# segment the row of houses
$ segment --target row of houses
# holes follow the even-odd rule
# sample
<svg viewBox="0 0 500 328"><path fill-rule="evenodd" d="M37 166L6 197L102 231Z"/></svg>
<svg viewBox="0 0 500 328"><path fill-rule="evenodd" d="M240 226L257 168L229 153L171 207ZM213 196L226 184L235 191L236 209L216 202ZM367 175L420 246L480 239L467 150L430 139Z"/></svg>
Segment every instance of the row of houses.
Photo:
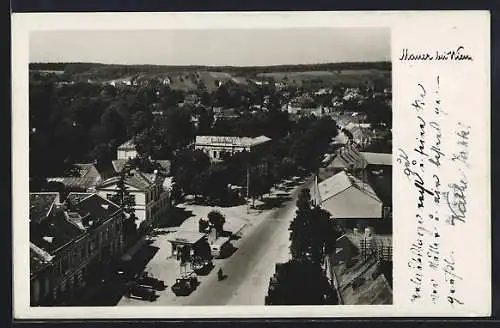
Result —
<svg viewBox="0 0 500 328"><path fill-rule="evenodd" d="M133 142L129 141L119 146L117 152L117 159L113 161L114 172L110 173L101 172L95 163L75 164L77 174L73 177L54 177L46 180L61 183L69 193L63 198L58 192L30 193L30 285L32 306L71 304L79 299L107 274L102 270L121 257L126 249L123 239L123 221L124 215L121 208L110 200L120 189L120 175L125 169L124 184L133 200L137 227L143 225L147 230L159 219L165 216L169 201L169 193L171 185L169 174L170 162L160 160L161 172L157 169L151 174L127 167L127 161L137 156Z"/></svg>
<svg viewBox="0 0 500 328"><path fill-rule="evenodd" d="M72 305L91 289L96 286L105 273L103 268L109 268L117 261L124 251L122 209L117 205L94 193L70 193L62 203L59 194L50 192L48 193L30 193L30 212L29 216L30 232L30 301L32 306L47 305Z"/></svg>
<svg viewBox="0 0 500 328"><path fill-rule="evenodd" d="M338 294L339 303L351 305L368 304L392 304L392 192L392 154L382 153L361 152L350 142L340 146L332 153L326 155L313 190L313 196L316 203L329 212L342 227L343 233L336 241L336 248L324 258L327 275Z"/></svg>

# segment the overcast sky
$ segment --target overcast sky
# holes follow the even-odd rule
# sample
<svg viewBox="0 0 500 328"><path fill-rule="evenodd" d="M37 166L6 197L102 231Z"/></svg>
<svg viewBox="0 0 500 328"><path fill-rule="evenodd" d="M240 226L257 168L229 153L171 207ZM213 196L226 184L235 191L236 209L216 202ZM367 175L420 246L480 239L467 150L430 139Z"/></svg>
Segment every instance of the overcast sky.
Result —
<svg viewBox="0 0 500 328"><path fill-rule="evenodd" d="M303 28L299 29L276 29L184 30L124 31L42 31L32 32L30 38L30 62L94 62L114 64L202 65L219 66L225 65L238 66L250 66L290 64L305 64L335 62L376 61L390 61L390 30L383 28Z"/></svg>

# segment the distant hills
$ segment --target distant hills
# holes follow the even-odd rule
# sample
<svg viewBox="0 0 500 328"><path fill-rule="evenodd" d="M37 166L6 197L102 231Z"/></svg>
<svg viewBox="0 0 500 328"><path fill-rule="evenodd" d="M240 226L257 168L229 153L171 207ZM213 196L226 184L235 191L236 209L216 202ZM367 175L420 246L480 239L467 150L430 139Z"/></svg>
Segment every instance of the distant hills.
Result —
<svg viewBox="0 0 500 328"><path fill-rule="evenodd" d="M131 70L137 71L137 73L165 73L183 71L214 71L238 73L253 73L276 72L287 72L329 70L364 69L368 69L391 70L391 62L346 62L330 63L310 64L288 65L260 66L204 66L200 65L184 66L152 65L128 65L112 64L90 63L82 63L76 62L74 63L30 63L28 67L32 70L41 70L64 71L69 67L77 71L81 71L102 68L127 68Z"/></svg>
<svg viewBox="0 0 500 328"><path fill-rule="evenodd" d="M331 86L341 83L354 86L370 82L380 81L384 85L391 85L391 62L343 62L339 63L306 64L298 65L254 66L243 67L227 66L203 66L199 65L189 66L143 65L129 65L90 63L29 63L29 70L58 74L64 79L75 81L88 81L106 83L113 81L130 81L146 79L154 79L167 80L173 89L191 90L196 89L199 83L203 83L210 92L217 88L218 83L231 81L238 84L253 84L258 81L271 79L277 82L286 80L290 84L299 86L320 81L326 86Z"/></svg>

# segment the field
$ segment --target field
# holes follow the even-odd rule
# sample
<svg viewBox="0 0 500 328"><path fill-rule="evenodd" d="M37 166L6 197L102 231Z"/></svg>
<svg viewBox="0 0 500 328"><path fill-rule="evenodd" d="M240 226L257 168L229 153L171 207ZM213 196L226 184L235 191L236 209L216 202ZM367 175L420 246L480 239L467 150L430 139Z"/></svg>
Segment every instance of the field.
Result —
<svg viewBox="0 0 500 328"><path fill-rule="evenodd" d="M246 85L253 81L269 78L273 78L277 83L287 78L289 84L300 86L310 82L320 82L327 88L341 83L347 86L358 86L367 82L383 81L390 84L391 76L391 70L390 63L350 63L307 65L259 67L215 67L193 66L180 67L170 66L136 65L132 66L79 63L54 63L52 64L31 64L29 69L41 72L46 71L64 71L65 78L76 81L86 81L103 82L157 79L169 81L172 88L186 91L195 90L200 81L206 86L209 92L215 90L220 82L230 81Z"/></svg>
<svg viewBox="0 0 500 328"><path fill-rule="evenodd" d="M389 70L367 69L351 69L347 70L317 71L285 72L260 73L259 76L271 78L280 81L286 77L290 83L300 85L307 81L314 80L322 80L325 85L331 86L342 83L342 84L355 86L378 80L391 81L391 73Z"/></svg>

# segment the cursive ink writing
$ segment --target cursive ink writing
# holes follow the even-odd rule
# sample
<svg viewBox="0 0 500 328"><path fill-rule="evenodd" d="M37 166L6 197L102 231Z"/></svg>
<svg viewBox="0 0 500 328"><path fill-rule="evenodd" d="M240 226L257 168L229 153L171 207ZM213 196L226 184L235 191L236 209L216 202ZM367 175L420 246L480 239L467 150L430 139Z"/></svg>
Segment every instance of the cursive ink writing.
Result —
<svg viewBox="0 0 500 328"><path fill-rule="evenodd" d="M432 127L433 131L434 129L435 135L434 143L431 147L430 150L432 154L428 161L438 167L441 165L440 157L444 157L444 153L442 152L440 147L442 135L440 126L438 122L433 121L428 124Z"/></svg>
<svg viewBox="0 0 500 328"><path fill-rule="evenodd" d="M457 298L456 293L457 295L457 282L464 279L456 273L455 264L455 260L452 252L449 256L445 257L444 260L445 264L443 269L444 273L445 281L448 287L448 293L447 300L449 304L453 307L457 304L461 305L465 304L461 300Z"/></svg>
<svg viewBox="0 0 500 328"><path fill-rule="evenodd" d="M447 184L450 189L449 191L445 193L445 197L448 208L450 212L449 214L449 218L446 222L454 226L456 221L465 222L465 219L467 211L467 198L466 200L467 182L464 176L456 183Z"/></svg>
<svg viewBox="0 0 500 328"><path fill-rule="evenodd" d="M463 164L464 166L469 167L468 158L469 160L469 151L468 149L469 145L470 125L466 125L461 122L458 123L459 128L457 132L456 131L456 136L458 136L457 144L459 147L459 151L452 154L452 160Z"/></svg>
<svg viewBox="0 0 500 328"><path fill-rule="evenodd" d="M400 56L397 60L404 61L472 61L473 59L471 55L467 53L464 46L459 46L453 49L440 50L436 50L432 52L424 51L411 51L407 48L403 48Z"/></svg>

